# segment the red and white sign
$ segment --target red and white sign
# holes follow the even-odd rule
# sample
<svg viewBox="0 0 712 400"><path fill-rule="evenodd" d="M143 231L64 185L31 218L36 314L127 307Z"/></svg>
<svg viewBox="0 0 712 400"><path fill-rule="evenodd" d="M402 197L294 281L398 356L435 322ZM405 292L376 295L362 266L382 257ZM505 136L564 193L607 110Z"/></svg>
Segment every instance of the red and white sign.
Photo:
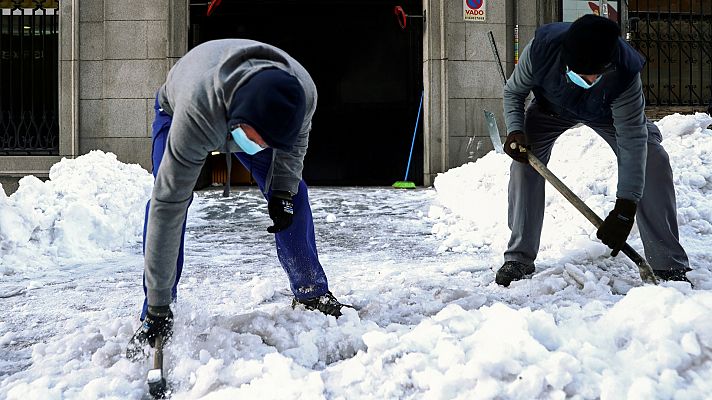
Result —
<svg viewBox="0 0 712 400"><path fill-rule="evenodd" d="M463 0L463 15L465 21L475 21L479 22L486 21L486 0Z"/></svg>

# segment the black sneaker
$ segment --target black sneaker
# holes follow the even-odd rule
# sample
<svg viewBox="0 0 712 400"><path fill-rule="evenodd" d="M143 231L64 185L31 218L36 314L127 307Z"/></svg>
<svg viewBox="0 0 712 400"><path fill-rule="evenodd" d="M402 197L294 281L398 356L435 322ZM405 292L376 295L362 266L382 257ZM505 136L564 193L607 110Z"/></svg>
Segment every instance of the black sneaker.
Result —
<svg viewBox="0 0 712 400"><path fill-rule="evenodd" d="M692 284L687 277L686 273L693 270L689 268L682 269L676 268L675 269L663 270L654 270L653 272L656 277L660 280L667 281L677 281L686 282Z"/></svg>
<svg viewBox="0 0 712 400"><path fill-rule="evenodd" d="M292 308L294 308L300 304L309 310L318 310L324 314L333 316L337 318L342 315L341 308L344 307L354 308L353 306L340 303L333 295L330 291L318 297L300 300L294 298L292 302Z"/></svg>
<svg viewBox="0 0 712 400"><path fill-rule="evenodd" d="M534 273L535 269L534 265L529 265L516 261L506 261L501 268L497 271L495 281L498 284L506 287L509 286L512 281L523 279L526 275Z"/></svg>

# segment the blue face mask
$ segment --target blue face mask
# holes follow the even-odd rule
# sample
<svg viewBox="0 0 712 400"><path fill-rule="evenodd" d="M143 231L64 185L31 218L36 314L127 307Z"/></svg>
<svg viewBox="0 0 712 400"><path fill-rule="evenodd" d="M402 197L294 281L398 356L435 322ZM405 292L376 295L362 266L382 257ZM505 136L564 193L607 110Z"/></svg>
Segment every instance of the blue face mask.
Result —
<svg viewBox="0 0 712 400"><path fill-rule="evenodd" d="M579 75L572 71L567 67L567 71L566 74L569 79L575 84L580 87L584 89L589 89L599 82L602 76L603 75L599 75L598 77L594 82L590 84L584 79Z"/></svg>
<svg viewBox="0 0 712 400"><path fill-rule="evenodd" d="M246 153L250 155L253 155L264 149L258 144L249 139L242 128L238 125L235 129L230 132L234 140L241 149Z"/></svg>

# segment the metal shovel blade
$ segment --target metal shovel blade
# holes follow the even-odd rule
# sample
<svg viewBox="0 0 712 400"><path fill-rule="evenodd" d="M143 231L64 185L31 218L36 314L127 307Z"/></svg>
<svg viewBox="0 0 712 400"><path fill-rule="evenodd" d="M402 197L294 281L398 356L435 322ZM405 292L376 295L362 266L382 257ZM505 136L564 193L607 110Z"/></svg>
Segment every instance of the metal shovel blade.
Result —
<svg viewBox="0 0 712 400"><path fill-rule="evenodd" d="M487 122L488 130L493 145L496 152L501 154L504 153L503 147L497 124L495 117L493 113L486 110L483 110Z"/></svg>
<svg viewBox="0 0 712 400"><path fill-rule="evenodd" d="M167 384L161 369L152 369L148 371L147 378L147 382L149 386L149 393L155 398L165 398Z"/></svg>
<svg viewBox="0 0 712 400"><path fill-rule="evenodd" d="M154 365L153 369L149 370L146 378L149 388L149 393L155 398L161 399L166 397L167 391L167 383L163 375L163 337L160 335L155 338L155 343Z"/></svg>

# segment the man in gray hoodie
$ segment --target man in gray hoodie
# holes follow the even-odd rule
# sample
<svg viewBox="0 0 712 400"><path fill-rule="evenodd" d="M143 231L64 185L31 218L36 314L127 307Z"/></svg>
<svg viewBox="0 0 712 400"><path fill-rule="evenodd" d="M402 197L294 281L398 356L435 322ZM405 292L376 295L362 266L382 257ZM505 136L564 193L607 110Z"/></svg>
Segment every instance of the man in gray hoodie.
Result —
<svg viewBox="0 0 712 400"><path fill-rule="evenodd" d="M227 153L228 167L232 152L251 173L268 202L269 214L274 223L267 231L275 234L278 257L288 276L294 297L293 308L297 303L336 317L341 315L342 304L330 293L326 277L317 255L312 217L306 185L302 179L303 160L307 150L312 117L316 108L317 96L316 88L308 72L295 60L282 50L260 42L236 39L209 41L194 48L178 61L170 71L156 98L152 156L155 181L151 199L147 205L144 229L144 288L145 298L141 319L143 323L130 342L127 357L135 358L147 343L152 345L156 335L171 336L173 315L168 305L175 299L183 263L183 245L187 210L192 200L193 190L207 156L215 150Z"/></svg>
<svg viewBox="0 0 712 400"><path fill-rule="evenodd" d="M504 257L505 262L496 275L496 283L505 286L534 272L534 263L539 247L544 211L544 179L528 163L526 154L519 151L521 145L544 163L548 163L555 140L565 131L580 123L586 124L608 143L615 153L618 161L618 186L615 206L597 231L597 237L612 249L612 257L624 246L636 217L647 259L659 279L687 281L688 257L679 242L675 194L669 158L661 144L662 137L658 128L644 116L645 105L640 75L644 62L641 56L619 36L619 27L615 22L593 15L586 15L571 23L555 23L542 26L523 51L518 64L504 87L504 108L508 135L504 150L513 158L509 186L509 226L512 232ZM531 91L535 98L524 113L524 101Z"/></svg>

